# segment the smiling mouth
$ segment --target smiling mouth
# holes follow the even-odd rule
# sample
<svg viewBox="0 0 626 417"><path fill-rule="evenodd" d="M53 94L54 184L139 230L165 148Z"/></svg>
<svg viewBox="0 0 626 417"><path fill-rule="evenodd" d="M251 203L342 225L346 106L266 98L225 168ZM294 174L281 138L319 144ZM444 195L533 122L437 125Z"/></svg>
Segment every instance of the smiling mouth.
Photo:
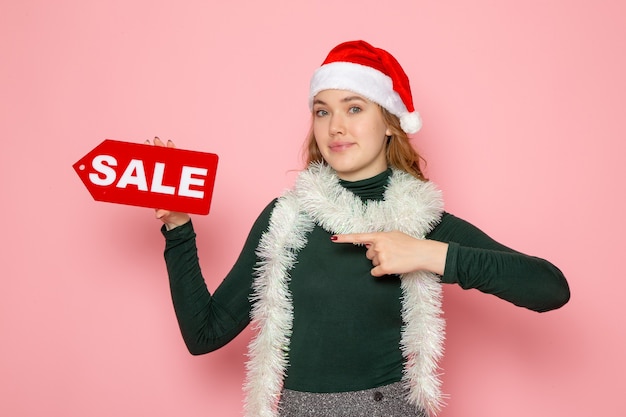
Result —
<svg viewBox="0 0 626 417"><path fill-rule="evenodd" d="M340 152L349 148L354 144L350 142L336 142L338 143L333 143L329 145L330 150L336 152Z"/></svg>

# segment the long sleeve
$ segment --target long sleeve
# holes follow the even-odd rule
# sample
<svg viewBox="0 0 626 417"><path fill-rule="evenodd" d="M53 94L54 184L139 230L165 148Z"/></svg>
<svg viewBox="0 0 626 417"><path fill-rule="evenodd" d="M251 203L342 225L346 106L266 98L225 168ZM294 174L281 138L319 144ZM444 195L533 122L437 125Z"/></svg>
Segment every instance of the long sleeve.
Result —
<svg viewBox="0 0 626 417"><path fill-rule="evenodd" d="M449 246L442 283L456 283L465 289L473 288L486 293L495 295L516 305L540 312L556 309L564 305L569 300L570 294L569 287L565 278L561 271L547 260L517 252L497 242L473 225L446 212L440 224L429 234L428 238L449 243Z"/></svg>
<svg viewBox="0 0 626 417"><path fill-rule="evenodd" d="M166 243L164 255L169 278L171 295L180 330L189 352L195 355L204 354L222 347L234 338L249 324L251 307L250 298L255 263L257 259L255 252L259 238L266 228L270 212L274 203L266 207L254 224L235 264L212 295L208 289L200 267L193 224L189 222L170 231L162 230Z"/></svg>

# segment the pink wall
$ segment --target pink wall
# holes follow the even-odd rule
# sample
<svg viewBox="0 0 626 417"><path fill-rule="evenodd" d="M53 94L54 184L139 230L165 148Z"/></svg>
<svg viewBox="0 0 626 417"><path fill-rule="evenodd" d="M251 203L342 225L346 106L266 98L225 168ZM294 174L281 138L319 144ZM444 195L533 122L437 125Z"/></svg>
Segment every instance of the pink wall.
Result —
<svg viewBox="0 0 626 417"><path fill-rule="evenodd" d="M443 388L451 397L442 417L621 416L626 343L623 306L626 284L621 265L626 234L623 159L626 135L626 3L619 1L443 1L353 2L284 0L219 2L195 1L33 1L4 1L0 6L0 123L3 135L0 170L4 245L1 252L0 331L0 416L239 416L247 331L225 349L200 358L188 355L180 338L169 298L159 225L148 209L93 202L70 166L106 137L137 142L158 135L184 148L216 153L221 157L211 215L195 218L203 266L213 289L232 264L254 218L264 205L292 181L308 120L306 97L309 77L331 47L343 40L362 38L388 49L402 62L412 81L415 99L426 123L416 142L429 161L428 173L445 191L448 210L475 223L509 246L553 260L566 274L572 286L572 301L561 310L539 315L475 292L447 286L445 304L448 326Z"/></svg>

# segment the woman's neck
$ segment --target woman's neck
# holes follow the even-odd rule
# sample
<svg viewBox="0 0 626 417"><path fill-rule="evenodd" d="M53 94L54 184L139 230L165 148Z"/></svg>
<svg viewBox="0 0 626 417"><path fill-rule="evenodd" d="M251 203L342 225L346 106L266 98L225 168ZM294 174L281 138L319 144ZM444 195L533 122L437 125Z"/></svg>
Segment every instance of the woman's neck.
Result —
<svg viewBox="0 0 626 417"><path fill-rule="evenodd" d="M366 179L355 181L349 181L340 179L339 182L342 186L352 192L363 200L382 200L389 178L392 173L392 169L389 168L377 175Z"/></svg>

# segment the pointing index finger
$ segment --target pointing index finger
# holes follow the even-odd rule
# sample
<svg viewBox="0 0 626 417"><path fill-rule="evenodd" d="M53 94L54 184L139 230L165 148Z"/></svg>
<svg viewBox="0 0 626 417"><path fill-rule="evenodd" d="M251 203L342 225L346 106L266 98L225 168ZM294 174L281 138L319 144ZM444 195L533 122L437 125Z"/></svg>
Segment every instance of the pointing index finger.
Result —
<svg viewBox="0 0 626 417"><path fill-rule="evenodd" d="M331 240L336 243L344 243L363 244L367 244L372 243L374 239L374 235L370 233L357 233L353 234L339 234L331 236Z"/></svg>

